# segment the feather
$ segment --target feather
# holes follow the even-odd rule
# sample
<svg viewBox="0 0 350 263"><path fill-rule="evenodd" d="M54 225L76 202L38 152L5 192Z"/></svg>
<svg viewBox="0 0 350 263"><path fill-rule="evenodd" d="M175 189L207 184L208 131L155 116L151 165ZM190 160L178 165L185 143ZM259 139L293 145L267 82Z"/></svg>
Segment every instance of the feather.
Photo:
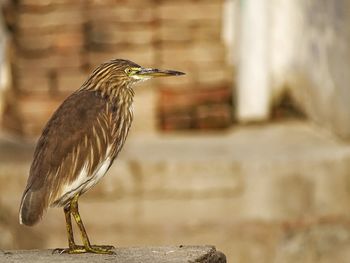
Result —
<svg viewBox="0 0 350 263"><path fill-rule="evenodd" d="M22 198L20 209L20 222L27 225L32 225L39 221L48 206L64 206L72 197L72 191L86 191L95 184L106 172L123 145L133 116L126 116L119 111L130 112L129 107L132 101L125 105L115 96L114 100L109 97L104 96L99 91L91 90L79 90L66 99L53 115L45 127L36 147L27 185ZM124 119L122 122L120 116Z"/></svg>

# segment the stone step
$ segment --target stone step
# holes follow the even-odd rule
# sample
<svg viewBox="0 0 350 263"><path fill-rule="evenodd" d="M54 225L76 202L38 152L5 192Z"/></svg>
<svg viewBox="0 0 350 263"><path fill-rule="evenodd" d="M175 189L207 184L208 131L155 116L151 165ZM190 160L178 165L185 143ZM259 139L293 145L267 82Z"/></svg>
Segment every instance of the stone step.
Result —
<svg viewBox="0 0 350 263"><path fill-rule="evenodd" d="M350 145L337 140L325 132L321 132L308 123L290 122L263 126L241 127L220 135L215 134L165 135L150 137L131 136L120 156L102 181L84 196L86 201L127 199L138 200L145 205L158 199L159 207L165 208L161 203L165 200L177 200L174 204L186 203L190 206L195 203L212 204L214 208L222 204L239 218L254 219L291 219L303 216L319 216L330 214L349 214L348 203L350 199L349 185L350 167ZM27 178L34 144L19 145L3 142L0 149L0 199L10 204L18 204ZM193 207L188 211L198 211ZM215 203L217 199L222 200Z"/></svg>

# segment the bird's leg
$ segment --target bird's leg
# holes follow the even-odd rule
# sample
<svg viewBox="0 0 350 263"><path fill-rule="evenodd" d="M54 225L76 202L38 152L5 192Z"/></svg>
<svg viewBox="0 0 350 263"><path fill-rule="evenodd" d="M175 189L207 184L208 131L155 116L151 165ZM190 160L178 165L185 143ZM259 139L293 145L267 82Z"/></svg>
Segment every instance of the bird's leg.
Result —
<svg viewBox="0 0 350 263"><path fill-rule="evenodd" d="M79 228L84 246L85 247L80 247L80 246L76 249L69 251L69 253L82 253L87 252L101 254L114 254L114 252L110 250L114 248L113 246L103 246L91 245L89 239L82 221L78 210L78 202L79 194L75 195L70 204L70 211L74 218Z"/></svg>
<svg viewBox="0 0 350 263"><path fill-rule="evenodd" d="M64 207L65 218L66 222L66 227L68 239L69 248L65 249L58 248L53 251L53 253L60 253L58 254L67 253L85 253L84 247L76 245L74 240L72 224L71 219L70 203Z"/></svg>
<svg viewBox="0 0 350 263"><path fill-rule="evenodd" d="M66 227L68 238L69 248L73 249L74 247L75 249L76 245L74 241L73 231L71 219L70 204L69 204L64 207L65 218L66 220Z"/></svg>
<svg viewBox="0 0 350 263"><path fill-rule="evenodd" d="M86 232L78 211L78 205L77 201L79 196L75 196L71 201L71 202L64 207L64 210L66 222L66 227L68 239L69 247L64 249L60 248L53 250L53 253L57 253L61 254L66 253L73 254L77 254L90 252L91 253L108 254L112 254L115 252L109 251L115 247L111 246L99 246L91 245ZM81 232L84 245L76 245L74 239L72 223L71 218L71 214L72 214Z"/></svg>

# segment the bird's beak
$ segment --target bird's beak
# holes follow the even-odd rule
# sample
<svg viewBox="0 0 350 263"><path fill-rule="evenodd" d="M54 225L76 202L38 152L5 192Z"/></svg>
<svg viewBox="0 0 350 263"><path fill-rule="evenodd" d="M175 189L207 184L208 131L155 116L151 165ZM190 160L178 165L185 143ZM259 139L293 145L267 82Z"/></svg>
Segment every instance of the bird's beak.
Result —
<svg viewBox="0 0 350 263"><path fill-rule="evenodd" d="M184 75L185 73L177 71L171 70L164 70L149 68L141 68L142 69L137 72L137 76L149 78L160 77L171 76L175 76Z"/></svg>

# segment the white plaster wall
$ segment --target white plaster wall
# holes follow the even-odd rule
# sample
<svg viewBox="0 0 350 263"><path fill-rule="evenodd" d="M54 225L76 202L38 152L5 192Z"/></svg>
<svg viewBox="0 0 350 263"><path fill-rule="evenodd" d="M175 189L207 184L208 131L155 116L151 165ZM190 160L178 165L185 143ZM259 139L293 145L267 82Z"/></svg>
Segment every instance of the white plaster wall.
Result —
<svg viewBox="0 0 350 263"><path fill-rule="evenodd" d="M241 122L266 120L269 117L271 92L270 80L269 53L269 7L269 0L243 0L240 5L241 15L241 27L240 37L238 69L237 87L237 117Z"/></svg>
<svg viewBox="0 0 350 263"><path fill-rule="evenodd" d="M8 59L8 48L7 50L8 39L6 33L6 31L3 19L1 12L0 13L0 124L1 122L3 113L4 103L4 97L5 91L9 88L11 81L10 67ZM0 8L3 3L1 0L0 4Z"/></svg>
<svg viewBox="0 0 350 263"><path fill-rule="evenodd" d="M275 100L283 91L283 89L288 82L288 75L296 68L299 45L298 40L300 37L302 23L298 7L299 5L298 0L270 0L270 20L269 22L271 30L270 41L270 71L272 82L272 95Z"/></svg>

